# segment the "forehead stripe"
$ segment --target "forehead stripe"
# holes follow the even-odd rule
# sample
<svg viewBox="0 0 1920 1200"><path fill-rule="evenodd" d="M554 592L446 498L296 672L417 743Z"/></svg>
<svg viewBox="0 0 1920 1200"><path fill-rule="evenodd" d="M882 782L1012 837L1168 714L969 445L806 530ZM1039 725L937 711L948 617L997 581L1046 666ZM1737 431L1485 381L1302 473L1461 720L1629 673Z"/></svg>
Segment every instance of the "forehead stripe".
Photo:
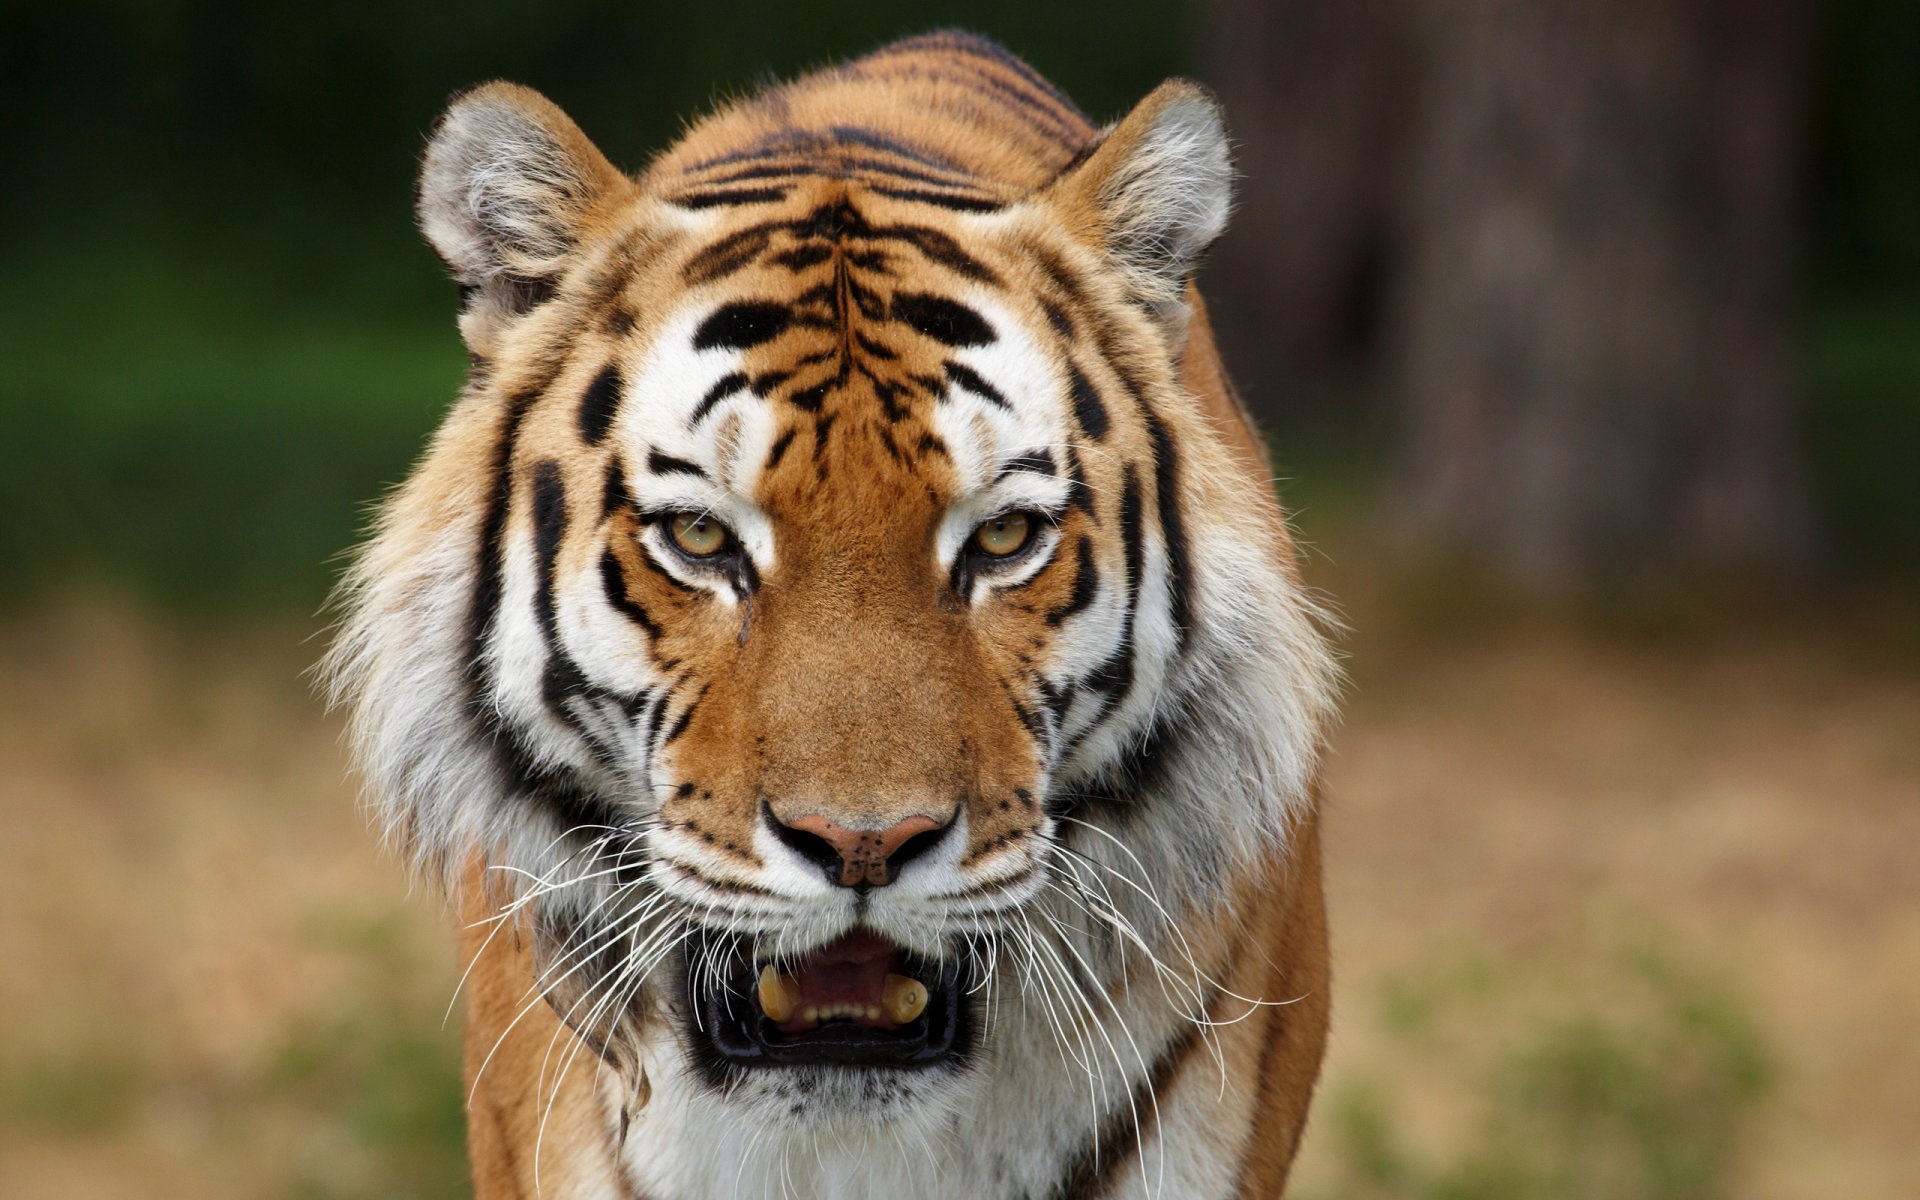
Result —
<svg viewBox="0 0 1920 1200"><path fill-rule="evenodd" d="M692 210L777 202L785 199L788 193L783 188L749 188L745 189L706 191L678 196L671 201L675 206Z"/></svg>
<svg viewBox="0 0 1920 1200"><path fill-rule="evenodd" d="M922 203L956 211L976 213L997 212L1006 206L1002 202L968 195L914 188L901 188L878 186L871 189L878 194L897 200Z"/></svg>
<svg viewBox="0 0 1920 1200"><path fill-rule="evenodd" d="M997 478L1004 478L1015 471L1025 471L1050 476L1058 475L1058 468L1052 453L1044 448L1023 453L1008 460L1001 466Z"/></svg>
<svg viewBox="0 0 1920 1200"><path fill-rule="evenodd" d="M891 302L890 313L892 319L906 324L920 333L950 346L961 347L985 346L997 340L995 333L987 321L971 308L946 298L924 294L908 293L896 295Z"/></svg>
<svg viewBox="0 0 1920 1200"><path fill-rule="evenodd" d="M748 387L748 377L742 372L735 371L719 379L694 408L688 419L687 425L690 430L698 426L717 404Z"/></svg>
<svg viewBox="0 0 1920 1200"><path fill-rule="evenodd" d="M707 472L697 464L656 450L649 450L647 462L647 469L656 475L683 474L695 476L704 480L709 478Z"/></svg>
<svg viewBox="0 0 1920 1200"><path fill-rule="evenodd" d="M792 314L785 306L768 302L739 302L724 305L703 321L695 333L692 344L696 351L717 348L746 350L768 342L779 336L792 323Z"/></svg>
<svg viewBox="0 0 1920 1200"><path fill-rule="evenodd" d="M1012 407L1008 400L995 388L972 369L956 361L949 360L944 364L947 377L952 383L973 393L1003 409L1011 411Z"/></svg>

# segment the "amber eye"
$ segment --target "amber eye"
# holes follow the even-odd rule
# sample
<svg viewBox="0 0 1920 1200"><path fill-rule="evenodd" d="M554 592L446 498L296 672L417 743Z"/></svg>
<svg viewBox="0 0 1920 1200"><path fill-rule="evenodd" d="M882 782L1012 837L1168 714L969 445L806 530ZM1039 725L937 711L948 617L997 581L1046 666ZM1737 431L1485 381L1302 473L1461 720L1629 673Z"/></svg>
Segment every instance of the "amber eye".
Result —
<svg viewBox="0 0 1920 1200"><path fill-rule="evenodd" d="M673 514L669 521L669 533L677 548L690 556L699 558L713 556L725 548L729 541L729 533L726 527L710 515L701 513L682 512Z"/></svg>
<svg viewBox="0 0 1920 1200"><path fill-rule="evenodd" d="M1024 548L1032 534L1034 522L1030 514L1023 512L1011 512L994 517L978 527L973 536L974 546L981 552L991 557L1007 557Z"/></svg>

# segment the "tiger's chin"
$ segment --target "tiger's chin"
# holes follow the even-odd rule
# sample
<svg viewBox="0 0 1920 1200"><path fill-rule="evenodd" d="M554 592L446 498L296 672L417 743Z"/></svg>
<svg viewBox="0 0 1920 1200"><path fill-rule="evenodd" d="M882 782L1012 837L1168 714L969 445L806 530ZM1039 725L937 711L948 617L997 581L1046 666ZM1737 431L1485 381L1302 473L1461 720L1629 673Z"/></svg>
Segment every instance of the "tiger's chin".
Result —
<svg viewBox="0 0 1920 1200"><path fill-rule="evenodd" d="M980 1021L981 990L971 987L975 965L965 953L932 960L863 927L857 928L805 954L775 960L756 956L750 943L730 938L683 952L681 966L682 1017L678 1034L698 1072L730 1102L754 1107L777 1106L780 1123L793 1128L903 1119L956 1084L968 1067Z"/></svg>

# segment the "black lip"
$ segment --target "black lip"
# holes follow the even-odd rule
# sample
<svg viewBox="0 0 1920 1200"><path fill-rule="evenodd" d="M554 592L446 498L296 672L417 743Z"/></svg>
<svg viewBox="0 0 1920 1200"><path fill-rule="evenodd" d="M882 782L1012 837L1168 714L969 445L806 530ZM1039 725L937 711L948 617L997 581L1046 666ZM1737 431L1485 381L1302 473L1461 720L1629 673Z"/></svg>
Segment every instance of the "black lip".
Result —
<svg viewBox="0 0 1920 1200"><path fill-rule="evenodd" d="M929 985L929 1004L922 1016L898 1031L871 1030L849 1022L831 1021L808 1033L787 1037L765 1018L754 997L759 966L736 946L725 951L730 961L722 987L699 988L695 972L685 972L684 986L695 1021L688 1033L701 1056L734 1067L813 1066L927 1068L964 1055L970 1045L972 1026L971 998L964 987L964 964L957 960L934 963L907 955L905 969Z"/></svg>

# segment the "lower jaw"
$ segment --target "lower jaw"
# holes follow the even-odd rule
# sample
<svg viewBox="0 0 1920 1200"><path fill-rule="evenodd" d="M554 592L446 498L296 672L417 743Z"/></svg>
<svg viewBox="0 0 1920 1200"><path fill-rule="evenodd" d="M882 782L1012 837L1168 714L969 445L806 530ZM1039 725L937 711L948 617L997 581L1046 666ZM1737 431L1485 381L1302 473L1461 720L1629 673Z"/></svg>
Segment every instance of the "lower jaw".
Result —
<svg viewBox="0 0 1920 1200"><path fill-rule="evenodd" d="M913 971L929 987L927 1010L898 1029L880 1031L849 1022L830 1022L801 1035L785 1035L761 1011L753 991L756 967L740 945L709 946L702 952L722 955L721 987L699 986L711 974L682 959L682 988L689 1016L684 1035L696 1061L705 1066L711 1078L770 1068L840 1068L854 1070L919 1070L962 1062L971 1050L974 1025L973 1000L966 987L965 963L956 959L940 963L914 962Z"/></svg>

